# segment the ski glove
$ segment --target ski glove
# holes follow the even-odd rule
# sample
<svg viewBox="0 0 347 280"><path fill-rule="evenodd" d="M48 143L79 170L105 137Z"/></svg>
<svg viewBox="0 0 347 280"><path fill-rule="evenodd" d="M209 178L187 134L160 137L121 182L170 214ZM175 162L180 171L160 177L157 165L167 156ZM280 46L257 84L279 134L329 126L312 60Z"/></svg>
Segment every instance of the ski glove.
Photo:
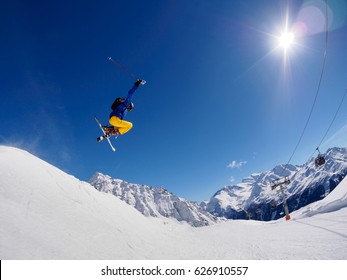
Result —
<svg viewBox="0 0 347 280"><path fill-rule="evenodd" d="M139 79L133 84L138 87L141 83L142 81L143 80Z"/></svg>

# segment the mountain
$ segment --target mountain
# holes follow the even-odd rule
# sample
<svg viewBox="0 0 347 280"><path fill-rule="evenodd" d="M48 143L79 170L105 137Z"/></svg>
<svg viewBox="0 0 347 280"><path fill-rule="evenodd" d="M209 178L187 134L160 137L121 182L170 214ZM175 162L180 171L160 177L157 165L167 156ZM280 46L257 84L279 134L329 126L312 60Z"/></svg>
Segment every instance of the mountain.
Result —
<svg viewBox="0 0 347 280"><path fill-rule="evenodd" d="M250 217L253 219L269 221L283 217L284 213L282 202L282 194L278 190L272 190L271 186L276 180L287 177L290 181L289 185L285 185L288 207L290 212L294 211L311 203L322 199L330 193L347 174L347 148L331 148L323 155L326 161L324 165L318 168L315 168L314 159L309 160L307 163L301 166L287 165L279 165L270 171L254 174L244 179L241 183L231 186L227 186L216 192L210 200L201 204L202 208L216 216L223 217L230 219L246 219Z"/></svg>
<svg viewBox="0 0 347 280"><path fill-rule="evenodd" d="M156 218L143 216L138 210L111 194L98 191L87 182L83 182L25 151L15 148L0 146L0 260L14 259L65 260L81 259L102 260L142 260L146 259L157 260L209 260L209 265L214 260L260 260L264 259L279 260L329 259L338 260L347 260L347 222L347 177L330 193L322 200L311 204L291 214L293 218L288 223L284 219L268 222L241 220L230 220L203 227L194 227L160 215Z"/></svg>
<svg viewBox="0 0 347 280"><path fill-rule="evenodd" d="M107 175L104 175L100 173L95 173L93 177L88 182L101 192L111 193L127 203L133 206L143 214L146 216L158 217L159 216L170 217L180 221L185 221L191 225L196 227L214 224L219 219L204 210L198 204L179 197L169 192L164 188L156 188L144 185L129 183L119 179L114 179Z"/></svg>

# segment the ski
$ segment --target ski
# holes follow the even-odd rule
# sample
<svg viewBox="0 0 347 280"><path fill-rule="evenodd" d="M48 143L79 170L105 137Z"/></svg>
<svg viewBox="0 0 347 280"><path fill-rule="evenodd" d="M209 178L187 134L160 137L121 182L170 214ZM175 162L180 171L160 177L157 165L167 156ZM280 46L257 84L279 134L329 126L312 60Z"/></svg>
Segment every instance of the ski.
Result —
<svg viewBox="0 0 347 280"><path fill-rule="evenodd" d="M99 126L103 133L103 136L99 137L98 140L99 141L104 140L102 139L106 139L108 142L113 152L117 151L116 150L112 144L109 138L110 137L105 136L106 134L105 130L104 130L102 125L96 116L94 116L95 120Z"/></svg>

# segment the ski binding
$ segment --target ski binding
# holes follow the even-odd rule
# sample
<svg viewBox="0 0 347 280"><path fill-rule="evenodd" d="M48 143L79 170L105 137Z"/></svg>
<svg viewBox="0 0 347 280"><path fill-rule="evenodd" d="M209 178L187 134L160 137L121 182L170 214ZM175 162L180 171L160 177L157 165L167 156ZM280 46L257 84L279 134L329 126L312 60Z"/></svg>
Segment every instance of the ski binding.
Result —
<svg viewBox="0 0 347 280"><path fill-rule="evenodd" d="M97 137L98 142L99 142L104 139L106 139L108 142L113 152L117 151L116 150L112 144L109 138L111 137L109 136L110 137L105 136L106 134L105 130L104 130L102 125L99 120L98 120L96 116L94 116L95 120L99 126L101 130L103 133L103 135L98 138Z"/></svg>

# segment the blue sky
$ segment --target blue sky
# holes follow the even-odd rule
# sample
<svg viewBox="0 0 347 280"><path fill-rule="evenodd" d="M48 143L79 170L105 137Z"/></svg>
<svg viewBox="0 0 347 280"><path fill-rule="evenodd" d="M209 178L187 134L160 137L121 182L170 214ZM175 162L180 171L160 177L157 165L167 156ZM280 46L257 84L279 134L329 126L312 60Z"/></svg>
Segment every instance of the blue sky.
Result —
<svg viewBox="0 0 347 280"><path fill-rule="evenodd" d="M223 186L239 182L244 177L257 172L263 172L288 161L298 141L312 106L321 74L325 47L325 1L252 1L155 0L151 1L130 0L126 1L34 1L3 0L0 4L0 58L0 90L1 94L0 127L0 143L23 148L82 180L87 180L97 171L131 182L166 188L179 196L200 201L210 197ZM319 94L308 126L291 163L300 164L306 162L321 140L335 113L347 86L347 1L328 0L328 19L329 25L327 58ZM95 113L105 124L110 112L109 108L115 97L126 95L135 80L107 60L110 55L148 83L135 94L135 108L126 118L135 125L129 133L112 141L118 150L113 154L106 142L97 143L95 138L101 134L93 118ZM346 99L321 148L322 152L333 146L347 146L347 103ZM285 51L279 46L278 38L286 27L295 34L294 43Z"/></svg>

